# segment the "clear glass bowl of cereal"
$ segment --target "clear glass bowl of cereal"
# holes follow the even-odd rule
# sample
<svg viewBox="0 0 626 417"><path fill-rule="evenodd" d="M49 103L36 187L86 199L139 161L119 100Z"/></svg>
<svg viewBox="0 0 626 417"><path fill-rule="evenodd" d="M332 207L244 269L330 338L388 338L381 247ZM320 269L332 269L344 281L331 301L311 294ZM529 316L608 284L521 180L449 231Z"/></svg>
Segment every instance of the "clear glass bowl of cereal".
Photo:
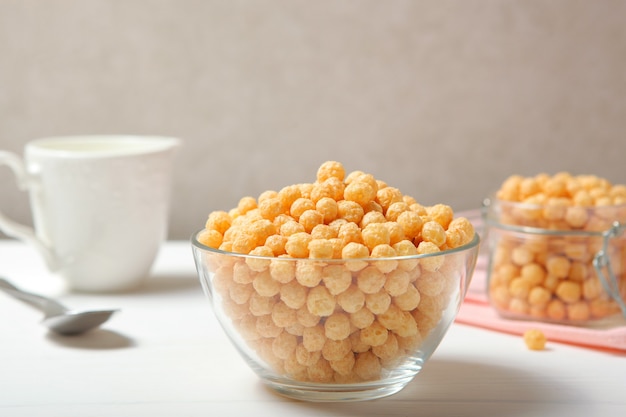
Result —
<svg viewBox="0 0 626 417"><path fill-rule="evenodd" d="M266 385L288 397L310 401L357 401L384 397L399 391L415 377L440 343L456 316L466 293L477 259L480 239L468 218L456 217L448 205L422 206L409 196L366 173L354 171L347 175L341 163L330 161L321 165L314 182L287 186L277 191L265 191L256 198L242 197L235 209L210 212L204 228L192 237L193 256L202 286L222 327L240 354Z"/></svg>
<svg viewBox="0 0 626 417"><path fill-rule="evenodd" d="M455 318L469 284L478 254L479 240L477 233L470 242L460 247L430 254L374 259L303 259L283 257L267 257L226 252L200 244L197 233L192 239L193 253L202 286L223 329L246 362L267 385L285 396L306 401L353 401L374 399L394 394L403 388L417 375L443 338Z"/></svg>
<svg viewBox="0 0 626 417"><path fill-rule="evenodd" d="M489 255L487 275L487 291L491 304L502 317L540 321L571 325L621 325L626 317L626 187L612 184L596 176L573 176L566 173L560 173L553 176L520 177L515 175L504 182L498 193L484 202L483 215L487 233L484 237Z"/></svg>

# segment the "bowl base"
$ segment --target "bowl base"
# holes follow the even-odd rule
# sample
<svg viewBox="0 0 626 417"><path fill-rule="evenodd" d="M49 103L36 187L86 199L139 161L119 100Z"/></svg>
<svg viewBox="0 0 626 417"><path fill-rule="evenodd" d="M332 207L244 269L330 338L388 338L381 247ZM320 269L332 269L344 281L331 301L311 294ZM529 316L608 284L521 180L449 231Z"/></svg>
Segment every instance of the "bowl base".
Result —
<svg viewBox="0 0 626 417"><path fill-rule="evenodd" d="M271 389L281 395L293 399L311 402L350 402L372 400L389 396L401 391L413 378L396 380L392 383L386 382L377 382L354 384L321 384L307 383L297 384L275 381L268 379L262 379L263 383Z"/></svg>

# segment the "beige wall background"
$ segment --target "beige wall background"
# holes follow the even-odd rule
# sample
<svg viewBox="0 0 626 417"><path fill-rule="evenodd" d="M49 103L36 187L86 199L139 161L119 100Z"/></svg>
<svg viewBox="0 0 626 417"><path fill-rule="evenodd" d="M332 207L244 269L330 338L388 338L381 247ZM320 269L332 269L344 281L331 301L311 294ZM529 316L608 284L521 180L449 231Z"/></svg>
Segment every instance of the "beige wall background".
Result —
<svg viewBox="0 0 626 417"><path fill-rule="evenodd" d="M25 142L43 136L92 133L172 134L185 140L177 155L170 230L170 239L186 239L203 224L210 210L232 208L240 197L298 182L313 181L319 163L331 159L343 162L347 169L368 171L428 205L444 201L458 210L473 209L509 175L564 171L600 175L614 182L626 183L626 1L526 0L421 1L305 0L0 0L0 148L21 154ZM0 211L27 224L31 222L27 196L18 190L7 167L0 167Z"/></svg>

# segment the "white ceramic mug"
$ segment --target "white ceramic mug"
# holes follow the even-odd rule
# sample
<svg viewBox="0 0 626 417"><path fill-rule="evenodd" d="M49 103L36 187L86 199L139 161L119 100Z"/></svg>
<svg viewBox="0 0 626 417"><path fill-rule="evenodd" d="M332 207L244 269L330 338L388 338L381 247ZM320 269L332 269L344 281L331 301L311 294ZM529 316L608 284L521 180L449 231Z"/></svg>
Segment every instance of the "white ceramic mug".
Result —
<svg viewBox="0 0 626 417"><path fill-rule="evenodd" d="M34 228L10 220L0 212L0 229L7 235L30 243L40 251L49 269L65 278L71 290L87 292L104 292L129 290L140 285L149 272L161 244L167 235L171 185L173 150L181 143L175 138L148 136L98 135L84 136L53 137L35 140L26 144L23 159L13 153L0 151L0 165L7 165L14 171L19 188L29 192Z"/></svg>

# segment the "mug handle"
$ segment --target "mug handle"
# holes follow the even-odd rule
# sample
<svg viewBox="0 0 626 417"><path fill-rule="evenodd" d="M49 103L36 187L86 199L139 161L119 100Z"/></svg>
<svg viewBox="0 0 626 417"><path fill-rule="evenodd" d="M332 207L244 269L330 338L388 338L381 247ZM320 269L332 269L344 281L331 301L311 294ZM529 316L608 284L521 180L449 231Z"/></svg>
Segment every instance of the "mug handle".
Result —
<svg viewBox="0 0 626 417"><path fill-rule="evenodd" d="M35 247L44 259L48 267L52 271L58 269L58 263L55 256L48 246L42 240L37 237L33 228L16 222L6 217L0 210L0 230L8 236L21 240L30 244ZM5 165L9 167L15 175L18 188L23 191L27 191L31 187L34 182L32 177L26 171L25 166L20 157L10 152L0 151L0 165Z"/></svg>

